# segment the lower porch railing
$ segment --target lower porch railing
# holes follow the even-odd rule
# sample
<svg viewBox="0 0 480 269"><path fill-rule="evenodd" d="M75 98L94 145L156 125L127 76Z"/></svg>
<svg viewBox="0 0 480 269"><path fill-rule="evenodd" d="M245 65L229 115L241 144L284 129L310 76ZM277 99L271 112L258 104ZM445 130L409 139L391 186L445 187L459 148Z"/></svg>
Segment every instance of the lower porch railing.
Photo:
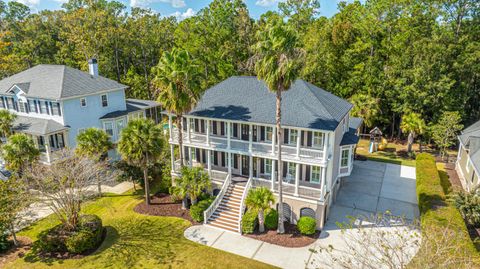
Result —
<svg viewBox="0 0 480 269"><path fill-rule="evenodd" d="M204 222L205 224L209 221L208 220L215 211L220 204L228 188L231 183L231 179L230 175L227 175L227 176L218 195L217 195L215 199L212 203L204 212Z"/></svg>
<svg viewBox="0 0 480 269"><path fill-rule="evenodd" d="M248 180L242 195L240 207L238 223L239 230L237 231L240 233L242 233L242 219L245 209L246 205L245 202L246 196L247 196L250 189L251 188L253 179L252 178L248 178L250 179Z"/></svg>

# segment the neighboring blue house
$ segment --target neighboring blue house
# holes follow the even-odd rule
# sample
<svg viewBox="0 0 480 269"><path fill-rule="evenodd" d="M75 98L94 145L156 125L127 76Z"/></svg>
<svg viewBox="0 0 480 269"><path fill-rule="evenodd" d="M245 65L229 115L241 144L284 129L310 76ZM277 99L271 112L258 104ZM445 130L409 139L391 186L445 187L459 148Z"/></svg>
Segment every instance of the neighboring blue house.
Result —
<svg viewBox="0 0 480 269"><path fill-rule="evenodd" d="M14 131L25 133L31 136L42 153L41 161L48 164L55 159L55 151L65 147L75 148L76 144L76 136L87 128L93 127L104 129L112 138L112 142L117 142L121 131L131 118L146 117L151 118L158 123L161 119L160 115L161 109L157 102L124 98L127 86L99 75L96 59L91 59L89 63L89 73L85 72L63 65L39 65L4 79L0 81L0 109L7 109L17 114L17 119L14 125Z"/></svg>

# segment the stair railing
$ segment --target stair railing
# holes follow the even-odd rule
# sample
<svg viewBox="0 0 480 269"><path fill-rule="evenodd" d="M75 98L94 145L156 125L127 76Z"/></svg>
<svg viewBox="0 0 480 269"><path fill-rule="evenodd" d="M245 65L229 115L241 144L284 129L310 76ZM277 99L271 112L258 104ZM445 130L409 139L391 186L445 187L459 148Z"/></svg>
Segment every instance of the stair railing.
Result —
<svg viewBox="0 0 480 269"><path fill-rule="evenodd" d="M242 231L242 218L246 207L245 200L250 188L251 188L253 179L254 178L250 177L247 182L244 190L242 196L240 207L238 222L238 225L239 229L238 231L241 235Z"/></svg>
<svg viewBox="0 0 480 269"><path fill-rule="evenodd" d="M228 188L231 183L231 178L229 174L228 173L225 180L223 183L222 187L220 191L213 202L212 203L203 213L204 213L204 224L207 224L208 220L212 215L220 204Z"/></svg>

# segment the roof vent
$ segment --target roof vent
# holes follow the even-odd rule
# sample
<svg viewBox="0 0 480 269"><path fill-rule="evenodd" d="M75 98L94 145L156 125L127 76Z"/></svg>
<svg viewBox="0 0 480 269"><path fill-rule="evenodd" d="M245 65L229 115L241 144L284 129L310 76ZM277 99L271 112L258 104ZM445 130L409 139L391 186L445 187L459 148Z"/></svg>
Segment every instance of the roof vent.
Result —
<svg viewBox="0 0 480 269"><path fill-rule="evenodd" d="M89 72L93 77L97 77L99 74L97 60L94 58L93 58L88 61L89 67Z"/></svg>

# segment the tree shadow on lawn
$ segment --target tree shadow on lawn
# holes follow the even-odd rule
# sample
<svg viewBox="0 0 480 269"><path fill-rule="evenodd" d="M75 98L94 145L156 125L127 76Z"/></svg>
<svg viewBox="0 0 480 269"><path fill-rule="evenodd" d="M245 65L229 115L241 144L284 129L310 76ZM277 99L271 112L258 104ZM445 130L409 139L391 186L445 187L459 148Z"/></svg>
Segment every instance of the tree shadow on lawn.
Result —
<svg viewBox="0 0 480 269"><path fill-rule="evenodd" d="M175 249L179 249L182 244L177 235L176 227L180 227L183 233L183 225L180 224L176 225L171 221L161 221L149 218L133 217L115 219L110 226L105 226L107 233L105 240L95 252L90 255L78 260L78 264L95 264L99 269L108 265L120 265L123 267L134 267L147 260L152 261L157 264L171 264L176 258ZM55 262L62 264L65 260L50 258L45 258L38 255L39 254L32 251L25 256L25 261L31 263L41 262L51 266Z"/></svg>

